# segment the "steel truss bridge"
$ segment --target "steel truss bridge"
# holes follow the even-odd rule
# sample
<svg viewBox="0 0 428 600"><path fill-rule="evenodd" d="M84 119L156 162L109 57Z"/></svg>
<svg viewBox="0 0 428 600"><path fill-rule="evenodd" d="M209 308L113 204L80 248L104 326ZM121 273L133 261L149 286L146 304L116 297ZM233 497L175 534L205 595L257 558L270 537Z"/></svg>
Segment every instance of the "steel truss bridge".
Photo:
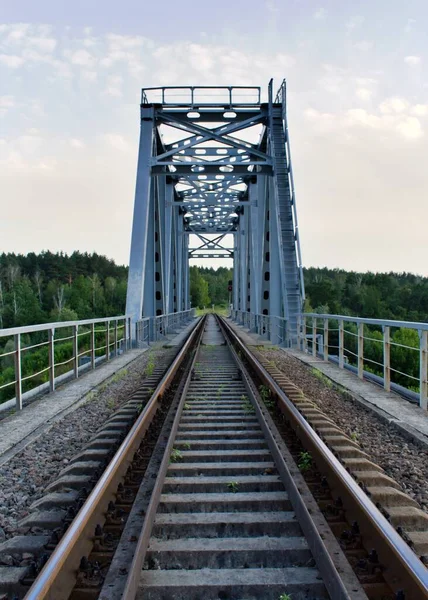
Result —
<svg viewBox="0 0 428 600"><path fill-rule="evenodd" d="M266 103L261 101L261 88L236 86L224 87L173 87L147 88L142 91L140 136L126 312L133 320L188 310L190 306L189 289L189 260L195 258L233 258L233 309L285 319L287 326L287 344L295 344L297 337L297 319L302 310L304 290L293 177L287 119L286 84L284 79L275 97L272 79L268 86ZM195 248L189 246L189 235L198 236L200 245Z"/></svg>

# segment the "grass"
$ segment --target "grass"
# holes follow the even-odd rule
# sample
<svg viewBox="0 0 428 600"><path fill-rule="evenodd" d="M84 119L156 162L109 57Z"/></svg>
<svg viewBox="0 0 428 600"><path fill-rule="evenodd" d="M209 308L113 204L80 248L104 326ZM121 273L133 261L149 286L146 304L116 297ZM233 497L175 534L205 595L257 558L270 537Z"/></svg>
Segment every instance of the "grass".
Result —
<svg viewBox="0 0 428 600"><path fill-rule="evenodd" d="M260 395L266 407L269 409L273 408L275 405L275 403L271 396L272 396L270 388L264 385L260 385L259 390Z"/></svg>
<svg viewBox="0 0 428 600"><path fill-rule="evenodd" d="M241 399L242 403L241 406L245 412L245 413L250 414L255 412L255 409L252 404L248 397L242 394Z"/></svg>
<svg viewBox="0 0 428 600"><path fill-rule="evenodd" d="M227 486L230 492L234 493L238 492L238 487L239 487L237 482L233 481L232 481L228 483Z"/></svg>
<svg viewBox="0 0 428 600"><path fill-rule="evenodd" d="M291 595L290 595L286 593L282 593L279 597L279 600L292 600Z"/></svg>
<svg viewBox="0 0 428 600"><path fill-rule="evenodd" d="M153 374L155 365L154 360L154 358L152 354L149 354L148 359L147 366L146 364L145 372L146 376L150 376Z"/></svg>
<svg viewBox="0 0 428 600"><path fill-rule="evenodd" d="M173 448L173 449L170 456L170 463L175 463L180 461L183 457L181 451L175 448Z"/></svg>
<svg viewBox="0 0 428 600"><path fill-rule="evenodd" d="M333 383L331 380L318 370L312 367L311 371L312 375L313 375L321 382L329 388L333 388Z"/></svg>
<svg viewBox="0 0 428 600"><path fill-rule="evenodd" d="M302 473L304 473L311 469L313 463L312 462L312 457L310 453L305 451L300 453L299 458L298 467Z"/></svg>
<svg viewBox="0 0 428 600"><path fill-rule="evenodd" d="M182 445L183 449L188 450L192 449L191 448L191 447L190 443L186 442Z"/></svg>

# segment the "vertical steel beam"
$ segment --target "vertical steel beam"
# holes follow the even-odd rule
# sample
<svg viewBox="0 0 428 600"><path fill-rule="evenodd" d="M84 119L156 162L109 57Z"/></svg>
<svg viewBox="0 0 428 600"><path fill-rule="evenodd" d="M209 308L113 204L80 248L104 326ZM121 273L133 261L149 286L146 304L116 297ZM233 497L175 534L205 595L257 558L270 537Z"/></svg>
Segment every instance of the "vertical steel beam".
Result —
<svg viewBox="0 0 428 600"><path fill-rule="evenodd" d="M233 307L234 311L239 309L239 278L240 268L239 264L240 258L239 235L239 231L233 232L233 245L234 249L233 262L233 278L232 282L233 288L232 287Z"/></svg>
<svg viewBox="0 0 428 600"><path fill-rule="evenodd" d="M269 266L270 264L268 286L269 284L269 311L271 315L285 317L282 295L282 275L280 259L281 250L280 245L279 223L275 204L274 185L270 176L268 183L269 204L266 219L269 219L269 237L270 257Z"/></svg>
<svg viewBox="0 0 428 600"><path fill-rule="evenodd" d="M173 297L174 293L173 284L173 266L172 262L173 256L173 242L172 235L173 207L174 191L172 183L166 183L164 215L164 234L163 238L164 258L164 270L165 292L165 311L168 315L173 312Z"/></svg>
<svg viewBox="0 0 428 600"><path fill-rule="evenodd" d="M150 160L152 156L153 144L154 110L152 106L141 106L141 125L137 174L130 256L126 308L126 313L132 316L133 323L141 318L143 306L143 294L146 273L145 269L146 263L147 237L149 221L149 212L151 189ZM131 327L134 332L135 327Z"/></svg>
<svg viewBox="0 0 428 600"><path fill-rule="evenodd" d="M261 306L262 298L262 271L263 259L265 220L265 197L259 193L259 190L256 182L251 182L249 185L250 218L249 235L250 271L250 279L251 277L250 288L251 292L250 297L250 312L258 314L262 312Z"/></svg>
<svg viewBox="0 0 428 600"><path fill-rule="evenodd" d="M156 187L153 183L151 187L148 210L148 221L149 225L146 234L146 247L144 268L145 272L144 282L143 315L150 317L156 315L155 308L155 239L155 201Z"/></svg>
<svg viewBox="0 0 428 600"><path fill-rule="evenodd" d="M183 240L185 236L183 232L183 217L178 210L176 214L175 228L176 232L175 237L175 255L176 275L175 279L176 285L176 302L177 312L183 311Z"/></svg>

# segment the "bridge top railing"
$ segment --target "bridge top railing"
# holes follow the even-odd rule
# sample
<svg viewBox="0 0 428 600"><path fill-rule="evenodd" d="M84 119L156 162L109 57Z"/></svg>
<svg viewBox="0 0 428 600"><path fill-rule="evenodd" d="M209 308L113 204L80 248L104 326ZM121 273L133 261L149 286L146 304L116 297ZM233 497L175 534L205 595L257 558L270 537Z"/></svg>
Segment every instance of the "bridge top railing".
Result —
<svg viewBox="0 0 428 600"><path fill-rule="evenodd" d="M219 106L232 108L247 107L259 107L261 100L261 88L254 86L169 86L165 87L152 87L142 89L141 104L154 104L158 103L170 107L187 107L191 108L204 107L217 107Z"/></svg>
<svg viewBox="0 0 428 600"><path fill-rule="evenodd" d="M303 313L300 317L298 346L304 351L334 362L341 368L346 368L354 372L362 379L366 379L383 386L386 391L396 391L411 401L418 403L421 408L427 410L428 384L428 323L382 319L376 319L333 314Z"/></svg>
<svg viewBox="0 0 428 600"><path fill-rule="evenodd" d="M41 393L54 391L57 385L71 378L77 378L84 370L96 368L99 363L122 354L131 347L131 339L130 335L131 317L127 315L81 320L56 322L2 329L0 329L0 415L5 416L13 410L21 410L24 403L29 402Z"/></svg>

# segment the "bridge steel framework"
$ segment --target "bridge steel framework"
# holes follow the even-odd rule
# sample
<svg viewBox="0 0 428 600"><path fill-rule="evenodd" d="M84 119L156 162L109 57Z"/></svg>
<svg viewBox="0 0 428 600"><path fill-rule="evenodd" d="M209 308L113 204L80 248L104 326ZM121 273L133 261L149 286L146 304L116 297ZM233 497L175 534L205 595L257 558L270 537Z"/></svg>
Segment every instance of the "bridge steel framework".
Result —
<svg viewBox="0 0 428 600"><path fill-rule="evenodd" d="M280 316L287 320L287 345L295 345L297 338L297 316L302 310L304 289L286 107L286 84L284 79L275 98L271 79L268 88L267 101L262 103L260 87L173 87L151 88L142 90L140 135L126 311L135 322L144 317L183 311L190 307L189 286L189 259L200 257L234 257L232 304L234 309L262 315ZM198 236L201 243L199 247L189 249L189 237L192 233ZM221 244L228 234L233 235L233 247L228 248Z"/></svg>

